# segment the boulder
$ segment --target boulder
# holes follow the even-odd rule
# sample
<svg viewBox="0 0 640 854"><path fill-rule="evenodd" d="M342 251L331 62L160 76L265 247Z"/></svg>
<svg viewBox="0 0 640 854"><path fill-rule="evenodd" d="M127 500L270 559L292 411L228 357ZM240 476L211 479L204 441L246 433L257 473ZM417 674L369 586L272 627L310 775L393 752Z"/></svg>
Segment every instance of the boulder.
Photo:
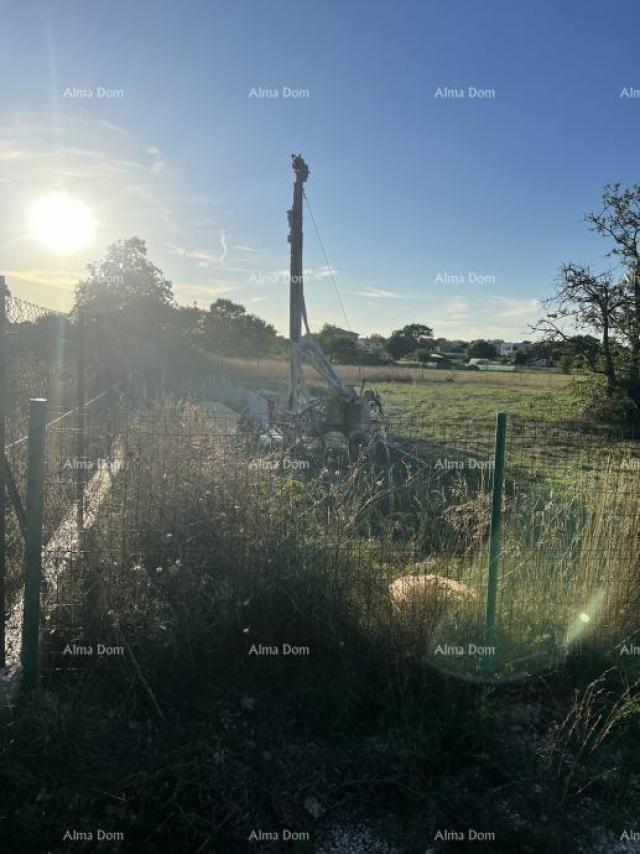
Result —
<svg viewBox="0 0 640 854"><path fill-rule="evenodd" d="M396 579L389 587L391 601L395 609L399 611L412 610L419 608L424 608L430 611L438 611L449 603L460 603L476 601L478 597L475 591L467 585L458 581L434 574L411 574Z"/></svg>

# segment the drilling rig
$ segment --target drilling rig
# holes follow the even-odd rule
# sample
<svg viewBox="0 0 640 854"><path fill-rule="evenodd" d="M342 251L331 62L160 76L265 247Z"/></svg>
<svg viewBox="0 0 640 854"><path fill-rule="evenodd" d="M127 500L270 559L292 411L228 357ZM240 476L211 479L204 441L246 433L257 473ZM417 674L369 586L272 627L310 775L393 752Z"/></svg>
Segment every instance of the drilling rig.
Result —
<svg viewBox="0 0 640 854"><path fill-rule="evenodd" d="M355 444L367 444L386 436L386 424L379 396L372 389L357 391L339 377L309 328L304 296L303 255L303 204L305 196L304 186L309 176L309 168L300 154L293 154L292 161L294 176L292 208L288 212L290 255L289 308L290 312L289 339L289 385L285 404L278 413L278 421L293 426L298 437L309 439L325 447L351 447ZM304 378L303 369L304 361L312 366L328 386L328 395L316 398L311 397Z"/></svg>

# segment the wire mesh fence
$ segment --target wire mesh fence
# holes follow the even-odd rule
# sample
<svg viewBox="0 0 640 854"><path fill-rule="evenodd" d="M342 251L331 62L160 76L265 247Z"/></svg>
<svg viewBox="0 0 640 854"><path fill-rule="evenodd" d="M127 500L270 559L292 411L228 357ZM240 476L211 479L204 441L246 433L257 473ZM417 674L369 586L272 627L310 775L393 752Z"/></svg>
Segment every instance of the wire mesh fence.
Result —
<svg viewBox="0 0 640 854"><path fill-rule="evenodd" d="M35 397L47 398L43 573L45 614L50 630L61 640L99 633L173 626L176 612L197 615L202 602L213 599L220 614L220 637L240 651L252 640L286 630L333 656L350 634L391 632L405 652L470 677L487 674L485 660L464 656L464 650L489 648L493 668L501 677L521 675L584 643L597 642L615 652L639 630L640 445L635 431L591 424L516 417L508 419L497 584L495 645L486 630L488 551L495 458L494 419L394 417L386 440L364 447L319 449L303 437L277 444L258 430L243 431L243 419L214 402L222 387L210 361L202 372L158 369L136 349L131 365L117 355L119 338L107 316L62 315L4 293L0 341L0 386L3 457L1 495L10 497L12 512L1 513L0 541L3 612L8 615L8 648L14 659L18 650L25 557L28 401Z"/></svg>
<svg viewBox="0 0 640 854"><path fill-rule="evenodd" d="M213 600L220 615L219 638L242 657L250 645L289 636L320 654L335 656L351 633L393 632L405 652L469 678L487 678L486 656L499 678L517 677L556 660L568 649L596 640L614 653L640 626L637 604L640 563L637 546L640 530L639 445L629 434L605 440L598 429L516 419L509 421L497 601L497 649L490 648L484 630L494 439L491 422L410 419L391 425L390 444L370 448L356 456L310 454L303 446L270 448L236 430L236 418L228 421L203 403L165 400L144 411L112 413L112 427L106 434L100 416L88 431L86 468L84 537L49 520L46 551L48 620L59 639L52 656L61 665L68 638L105 637L105 624L123 631L169 629L177 611L196 621L203 602ZM62 449L48 458L47 495L51 503L66 475L67 457ZM65 445L65 427L53 441Z"/></svg>

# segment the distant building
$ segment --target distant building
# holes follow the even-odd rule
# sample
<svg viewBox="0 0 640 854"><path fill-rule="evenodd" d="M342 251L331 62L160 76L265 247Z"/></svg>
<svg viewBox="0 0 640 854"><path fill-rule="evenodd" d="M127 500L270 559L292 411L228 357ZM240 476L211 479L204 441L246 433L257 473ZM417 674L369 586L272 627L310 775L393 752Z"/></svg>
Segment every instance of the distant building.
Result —
<svg viewBox="0 0 640 854"><path fill-rule="evenodd" d="M488 342L494 345L500 357L509 357L520 351L525 352L529 349L532 343L527 341L517 342L506 342L501 339L494 339Z"/></svg>

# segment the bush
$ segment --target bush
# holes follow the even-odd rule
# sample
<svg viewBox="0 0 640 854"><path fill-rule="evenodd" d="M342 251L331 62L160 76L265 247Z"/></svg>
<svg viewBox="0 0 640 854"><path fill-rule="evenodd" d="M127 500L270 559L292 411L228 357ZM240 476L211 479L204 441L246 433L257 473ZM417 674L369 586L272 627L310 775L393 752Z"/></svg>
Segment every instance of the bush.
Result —
<svg viewBox="0 0 640 854"><path fill-rule="evenodd" d="M623 388L609 390L604 376L591 374L586 378L575 379L568 388L573 403L583 416L588 419L610 423L629 424L637 421L639 414L638 408Z"/></svg>

